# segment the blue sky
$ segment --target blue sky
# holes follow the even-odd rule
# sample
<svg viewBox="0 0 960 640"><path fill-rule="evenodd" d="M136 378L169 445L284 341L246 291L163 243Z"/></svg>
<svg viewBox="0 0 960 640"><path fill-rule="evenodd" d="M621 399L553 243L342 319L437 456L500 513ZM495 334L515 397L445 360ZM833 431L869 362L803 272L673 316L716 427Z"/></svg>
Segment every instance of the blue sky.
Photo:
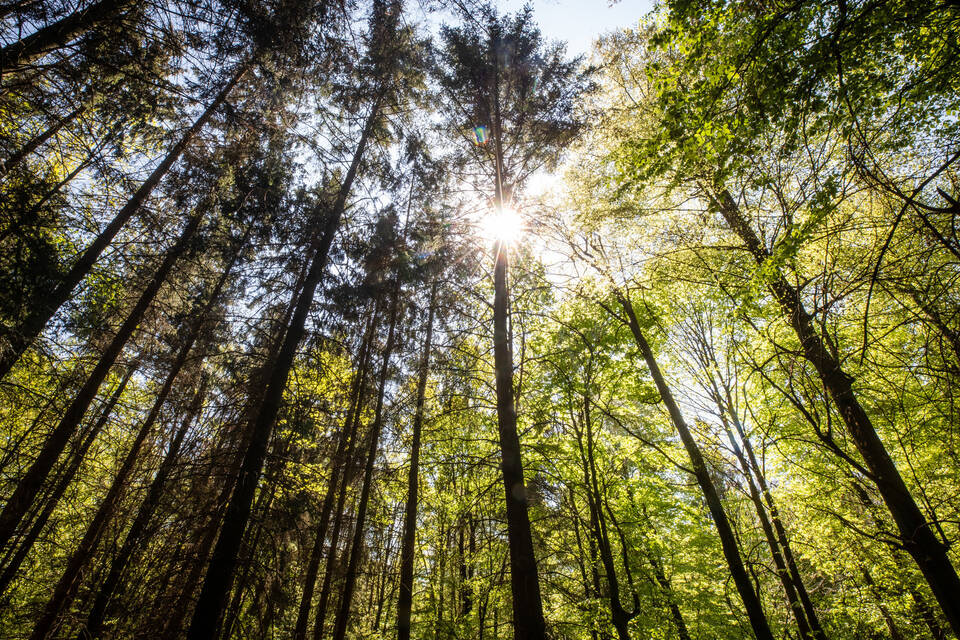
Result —
<svg viewBox="0 0 960 640"><path fill-rule="evenodd" d="M608 0L530 0L534 11L534 17L545 37L567 41L569 54L588 53L592 43L597 37L617 28L634 26L640 18L653 9L653 0L622 0L610 7ZM525 5L525 0L504 0L496 3L502 11L514 11Z"/></svg>

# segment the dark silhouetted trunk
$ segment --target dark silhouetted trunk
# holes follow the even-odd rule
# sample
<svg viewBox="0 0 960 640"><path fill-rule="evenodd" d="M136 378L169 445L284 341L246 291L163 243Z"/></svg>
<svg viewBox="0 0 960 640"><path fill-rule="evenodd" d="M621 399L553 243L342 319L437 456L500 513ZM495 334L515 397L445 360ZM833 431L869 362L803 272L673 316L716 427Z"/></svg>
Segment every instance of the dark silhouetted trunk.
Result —
<svg viewBox="0 0 960 640"><path fill-rule="evenodd" d="M186 342L181 348L151 408L128 451L105 497L101 502L80 543L68 563L31 636L31 640L42 640L48 637L60 616L71 603L77 587L81 573L94 553L104 529L116 510L123 491L127 488L128 481L138 462L143 445L152 432L176 379L187 359L199 333L198 322ZM199 223L199 215L190 223L194 230ZM185 232L181 242L193 235Z"/></svg>
<svg viewBox="0 0 960 640"><path fill-rule="evenodd" d="M0 75L20 65L28 64L48 52L65 46L86 32L95 28L100 24L113 20L126 9L134 4L131 0L101 0L101 1L77 11L53 23L42 28L30 35L0 49Z"/></svg>
<svg viewBox="0 0 960 640"><path fill-rule="evenodd" d="M795 559L787 534L772 494L766 481L765 476L754 453L752 445L736 415L731 412L732 420L742 443L749 462L769 511L771 523L774 529L795 589L814 637L825 640L827 636L823 630L809 595ZM729 391L726 391L728 406L731 404Z"/></svg>
<svg viewBox="0 0 960 640"><path fill-rule="evenodd" d="M508 264L507 247L498 242L495 252L494 344L498 429L502 458L501 465L506 501L507 526L510 555L512 597L514 616L514 640L540 640L545 637L545 629L537 568L530 525L514 399L513 378L513 363L508 330L509 303L507 277Z"/></svg>
<svg viewBox="0 0 960 640"><path fill-rule="evenodd" d="M336 449L331 459L330 477L322 505L317 533L311 553L306 575L294 633L295 640L305 640L307 633L311 606L330 517L339 482L346 482L345 468L349 463L347 452L348 446L356 437L356 425L354 417L360 410L360 403L362 396L362 386L365 382L369 360L370 347L376 325L378 310L374 308L363 339L357 365L357 372L352 383L349 398L350 405L337 441Z"/></svg>
<svg viewBox="0 0 960 640"><path fill-rule="evenodd" d="M86 107L78 107L42 132L30 140L5 160L0 163L0 177L4 176L38 148L44 144L60 131L63 127L69 123L83 112Z"/></svg>
<svg viewBox="0 0 960 640"><path fill-rule="evenodd" d="M107 347L85 383L65 412L58 425L48 437L36 459L21 479L0 515L0 546L6 545L26 512L30 508L49 473L79 425L104 380L127 342L139 325L143 317L177 260L186 250L200 225L201 215L196 215L190 221L173 247L169 250L135 305Z"/></svg>
<svg viewBox="0 0 960 640"><path fill-rule="evenodd" d="M193 616L187 638L191 640L208 640L214 634L226 604L226 599L232 585L238 551L247 524L267 449L296 353L306 331L306 320L317 289L325 273L328 255L350 192L379 111L379 99L374 105L366 122L349 169L340 188L336 201L326 217L325 225L280 349L267 382L262 402L251 423L251 437L241 467L237 485L227 509Z"/></svg>
<svg viewBox="0 0 960 640"><path fill-rule="evenodd" d="M603 568L607 587L606 593L610 610L610 620L620 640L630 640L629 623L639 612L638 596L634 593L634 609L628 612L622 604L620 582L615 563L607 525L603 510L603 495L601 494L595 461L595 450L590 397L584 394L579 420L581 427L574 425L588 506L593 546ZM587 380L591 376L588 367Z"/></svg>
<svg viewBox="0 0 960 640"><path fill-rule="evenodd" d="M853 389L853 379L843 369L839 361L828 348L815 327L814 320L803 305L799 292L778 272L773 272L769 287L799 339L804 357L813 365L842 418L850 436L871 473L871 477L898 527L903 546L914 559L931 588L955 634L960 635L960 579L948 556L946 544L939 540L914 499ZM758 265L764 266L769 255L730 194L724 190L715 204L731 229L744 243Z"/></svg>
<svg viewBox="0 0 960 640"><path fill-rule="evenodd" d="M383 359L379 373L378 392L373 422L370 428L369 441L359 503L356 512L353 539L342 589L340 602L334 624L333 640L344 640L352 606L352 598L358 572L364 534L365 520L372 482L373 470L383 424L383 409L386 386L389 376L389 364L394 344L396 328L400 313L400 288L398 283L392 297L388 334L383 353Z"/></svg>
<svg viewBox="0 0 960 640"><path fill-rule="evenodd" d="M723 552L738 592L742 600L750 623L757 640L774 640L763 610L761 601L754 590L740 555L736 539L717 491L698 446L687 426L655 359L654 355L642 332L631 303L623 294L618 294L619 301L626 315L627 322L662 399L691 461L694 475L700 487L717 530Z"/></svg>
<svg viewBox="0 0 960 640"><path fill-rule="evenodd" d="M85 630L81 631L79 639L98 638L102 632L110 601L119 585L126 565L141 543L144 534L159 503L162 493L176 461L185 435L201 407L205 388L205 380L198 390L180 428L175 435L131 526L120 549L112 560L110 569L99 590L88 617ZM242 237L202 309L197 312L196 317L154 405L161 404L169 393L177 373L184 364L201 332L203 325L213 307L219 300L224 287L228 281L252 230L252 224Z"/></svg>
<svg viewBox="0 0 960 640"><path fill-rule="evenodd" d="M55 486L45 500L42 510L33 521L27 535L19 543L13 556L6 565L0 579L0 594L4 594L30 551L42 532L60 499L72 482L82 463L89 449L107 423L123 392L137 368L135 364L128 367L127 372L118 384L113 393L102 408L97 419L82 439L62 473L57 477Z"/></svg>
<svg viewBox="0 0 960 640"><path fill-rule="evenodd" d="M692 640L684 619L678 605L676 595L673 589L672 584L666 575L661 560L652 552L647 555L654 572L654 577L658 585L663 592L664 596L667 600L668 608L677 631L679 640Z"/></svg>
<svg viewBox="0 0 960 640"><path fill-rule="evenodd" d="M224 102L250 65L242 66L220 91L212 102L184 134L106 227L77 259L51 294L36 301L21 324L9 331L6 337L8 344L0 356L0 379L3 379L60 308L70 297L73 291L86 276L100 256L120 230L144 203L194 138L204 127L215 112Z"/></svg>
<svg viewBox="0 0 960 640"><path fill-rule="evenodd" d="M410 466L407 481L407 497L404 516L404 526L401 545L398 608L398 640L410 640L413 587L414 557L416 536L416 522L419 500L419 463L426 388L429 371L429 363L435 313L435 301L438 285L434 283L431 290L427 323L417 387L415 410L412 426Z"/></svg>
<svg viewBox="0 0 960 640"><path fill-rule="evenodd" d="M752 471L737 442L727 422L725 407L718 397L714 399L718 404L723 425L734 453L741 465L747 485L749 497L754 505L762 530L773 560L777 575L785 592L789 606L797 625L801 638L814 638L802 605L799 600L792 578L788 569L759 491L754 481Z"/></svg>
<svg viewBox="0 0 960 640"><path fill-rule="evenodd" d="M77 640L95 639L101 637L105 620L109 612L110 601L119 586L128 563L142 543L145 534L163 494L164 489L177 461L185 436L201 409L206 390L205 379L198 388L178 430L175 434L142 502L121 547L112 560L109 571L98 591L86 623L86 628L81 630Z"/></svg>

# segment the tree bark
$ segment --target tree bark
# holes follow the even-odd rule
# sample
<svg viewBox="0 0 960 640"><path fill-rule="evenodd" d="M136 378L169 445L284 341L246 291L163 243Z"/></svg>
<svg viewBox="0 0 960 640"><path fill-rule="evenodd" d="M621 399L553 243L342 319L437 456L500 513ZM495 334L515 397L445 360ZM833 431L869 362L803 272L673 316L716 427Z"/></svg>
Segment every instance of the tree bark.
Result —
<svg viewBox="0 0 960 640"><path fill-rule="evenodd" d="M778 576L787 599L789 607L797 625L801 638L808 639L814 637L785 561L778 541L776 537L759 491L753 478L752 471L729 426L726 417L727 410L716 395L715 400L718 404L724 429L735 455L740 463L747 485L749 497L754 506Z"/></svg>
<svg viewBox="0 0 960 640"><path fill-rule="evenodd" d="M54 629L58 619L73 600L81 573L94 553L104 529L116 510L121 496L138 461L144 444L150 435L176 379L185 363L199 331L198 326L178 354L149 412L134 439L106 495L101 502L78 547L74 552L31 634L31 640L45 640ZM178 242L179 248L170 253L179 255L199 225L200 216L196 216ZM176 257L166 260L171 267ZM160 282L167 276L165 271Z"/></svg>
<svg viewBox="0 0 960 640"><path fill-rule="evenodd" d="M955 634L960 635L960 579L948 556L947 547L937 537L913 497L853 389L853 379L843 369L839 361L827 347L814 325L814 320L804 307L799 292L778 272L774 272L768 285L800 341L803 355L817 371L825 388L833 400L856 447L871 473L871 477L898 527L903 546L914 559L931 588ZM767 261L769 254L745 219L729 192L724 191L714 203L732 230L744 243L758 265L763 266Z"/></svg>
<svg viewBox="0 0 960 640"><path fill-rule="evenodd" d="M727 518L722 502L710 476L699 447L688 428L656 361L652 351L642 332L631 302L622 294L618 293L618 300L626 315L628 325L647 365L658 391L679 434L693 466L693 472L704 496L718 532L722 549L735 584L745 608L749 621L757 640L774 640L763 610L761 601L754 590L741 558L735 536Z"/></svg>
<svg viewBox="0 0 960 640"><path fill-rule="evenodd" d="M81 9L53 23L42 28L30 35L0 49L0 75L18 66L28 64L52 50L64 47L84 33L114 19L125 10L135 4L130 0L101 0L91 6Z"/></svg>
<svg viewBox="0 0 960 640"><path fill-rule="evenodd" d="M24 560L40 535L59 501L75 477L90 447L108 421L123 392L136 370L136 365L131 365L100 412L98 418L85 435L74 452L67 467L57 479L54 488L46 498L42 511L37 515L24 539L17 546L16 551L0 577L0 595L4 594L8 586L12 582Z"/></svg>
<svg viewBox="0 0 960 640"><path fill-rule="evenodd" d="M28 312L24 321L6 335L8 344L0 354L0 381L4 378L49 322L54 315L69 298L74 289L84 279L100 256L127 221L137 212L172 166L225 100L252 64L248 62L241 67L219 92L213 101L189 128L112 220L77 259L55 289L41 300L36 301L35 306Z"/></svg>
<svg viewBox="0 0 960 640"><path fill-rule="evenodd" d="M359 413L362 395L362 386L365 382L369 360L369 353L379 309L374 308L363 339L357 363L357 372L352 382L349 399L350 405L337 441L336 449L331 459L331 468L327 488L322 505L317 535L312 548L294 632L294 640L305 640L308 628L310 611L331 512L338 485L342 478L346 482L345 466L349 463L347 449L356 436L356 427L354 416Z"/></svg>
<svg viewBox="0 0 960 640"><path fill-rule="evenodd" d="M415 410L412 425L411 455L407 481L407 497L405 510L403 536L401 545L399 595L397 609L397 617L398 640L410 640L413 590L414 559L416 536L416 522L419 500L419 464L426 389L429 372L429 364L435 314L435 308L438 283L434 282L431 289L426 330L417 387Z"/></svg>
<svg viewBox="0 0 960 640"><path fill-rule="evenodd" d="M176 463L185 437L201 409L206 390L205 379L198 388L179 428L173 438L131 526L119 550L112 560L107 576L98 590L84 629L80 630L76 640L87 640L101 638L111 599L120 585L124 570L141 543L162 496L164 490Z"/></svg>
<svg viewBox="0 0 960 640"><path fill-rule="evenodd" d="M367 120L350 167L339 190L337 198L330 212L281 347L266 386L263 400L251 423L250 432L252 436L242 463L236 488L228 506L187 635L189 640L207 640L214 634L222 615L228 593L232 585L238 551L248 520L267 449L297 349L305 334L306 320L317 289L325 273L328 255L350 192L379 112L380 101L376 100Z"/></svg>
<svg viewBox="0 0 960 640"><path fill-rule="evenodd" d="M58 425L47 439L36 459L21 479L0 515L0 547L7 544L24 515L33 503L47 476L68 443L120 353L140 323L143 317L177 260L187 249L200 225L201 215L195 215L186 226L174 246L169 250L135 305L104 352L85 383L67 409Z"/></svg>
<svg viewBox="0 0 960 640"><path fill-rule="evenodd" d="M0 163L0 177L4 176L38 148L59 132L63 127L81 114L86 108L82 106L75 109L42 132L30 140L5 160Z"/></svg>
<svg viewBox="0 0 960 640"><path fill-rule="evenodd" d="M117 555L113 558L109 572L99 590L86 622L86 629L81 631L78 640L100 637L111 599L120 583L126 565L137 549L158 505L167 481L171 473L187 430L200 410L205 390L205 380L197 391L180 428L175 435L131 526ZM168 395L177 372L183 365L200 334L203 324L213 307L220 299L221 294L244 247L252 230L252 224L243 235L202 309L198 312L185 341L172 367L166 383L159 393L154 408Z"/></svg>
<svg viewBox="0 0 960 640"><path fill-rule="evenodd" d="M333 640L344 640L352 606L352 598L358 572L365 527L365 520L372 482L373 469L383 424L383 409L386 386L389 376L389 365L394 345L396 329L400 314L400 287L398 281L393 296L387 339L383 354L383 360L379 374L378 391L373 423L370 428L370 436L359 503L355 519L354 534L338 611L334 623Z"/></svg>

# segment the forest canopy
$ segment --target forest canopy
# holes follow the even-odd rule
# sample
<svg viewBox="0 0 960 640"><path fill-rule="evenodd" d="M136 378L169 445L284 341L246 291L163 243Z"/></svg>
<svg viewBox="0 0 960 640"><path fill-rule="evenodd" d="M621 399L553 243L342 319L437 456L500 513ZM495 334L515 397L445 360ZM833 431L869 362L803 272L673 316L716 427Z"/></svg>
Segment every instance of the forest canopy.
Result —
<svg viewBox="0 0 960 640"><path fill-rule="evenodd" d="M578 54L540 26L531 6L512 11L484 0L3 0L0 6L0 639L230 639L907 640L960 638L960 172L960 4L946 0L664 0Z"/></svg>

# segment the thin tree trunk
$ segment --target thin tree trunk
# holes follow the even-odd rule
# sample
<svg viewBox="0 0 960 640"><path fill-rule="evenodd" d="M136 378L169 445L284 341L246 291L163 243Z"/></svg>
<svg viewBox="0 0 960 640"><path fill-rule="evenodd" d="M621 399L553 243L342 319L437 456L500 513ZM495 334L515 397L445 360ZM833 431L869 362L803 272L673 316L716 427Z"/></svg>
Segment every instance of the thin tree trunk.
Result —
<svg viewBox="0 0 960 640"><path fill-rule="evenodd" d="M595 462L595 453L589 395L584 395L580 416L583 428L575 428L590 516L592 535L605 575L611 622L617 633L619 640L630 640L629 622L639 611L629 612L622 606L620 584L615 565L607 528L601 505L603 498L600 491Z"/></svg>
<svg viewBox="0 0 960 640"><path fill-rule="evenodd" d="M233 580L237 555L248 520L266 452L296 353L305 333L307 317L317 288L325 274L328 255L357 172L379 111L379 101L377 99L368 117L350 167L340 188L336 201L327 217L326 224L284 339L266 386L263 401L251 424L251 439L241 466L239 478L225 515L188 633L189 640L207 640L214 634L223 611Z"/></svg>
<svg viewBox="0 0 960 640"><path fill-rule="evenodd" d="M135 305L104 352L85 383L67 409L58 425L48 438L34 462L21 479L0 515L0 547L7 544L24 515L33 503L47 476L68 443L120 353L134 332L177 260L187 249L200 224L201 216L196 214L186 226L174 246L169 250Z"/></svg>
<svg viewBox="0 0 960 640"><path fill-rule="evenodd" d="M693 473L703 493L718 533L725 558L757 640L774 640L763 610L761 601L754 590L743 563L734 534L717 491L710 476L699 447L688 428L641 329L630 301L621 294L617 294L629 326L661 397L679 434L693 466Z"/></svg>
<svg viewBox="0 0 960 640"><path fill-rule="evenodd" d="M669 579L666 575L661 561L651 552L647 555L654 572L654 576L657 583L667 599L670 612L680 640L692 640L684 619L677 603L676 596Z"/></svg>
<svg viewBox="0 0 960 640"><path fill-rule="evenodd" d="M84 279L100 256L120 230L147 199L194 138L204 127L215 112L225 101L231 91L251 65L247 63L241 67L220 91L211 103L171 149L149 176L111 221L78 258L70 269L61 279L59 284L50 294L37 301L21 324L10 331L6 337L9 344L0 355L0 381L4 378L65 302L80 282Z"/></svg>
<svg viewBox="0 0 960 640"><path fill-rule="evenodd" d="M946 545L938 539L913 497L853 389L853 378L848 375L826 345L814 325L814 318L806 311L798 291L777 271L772 277L769 287L799 339L804 356L814 367L835 404L885 503L898 527L903 546L914 559L931 588L955 634L960 635L960 579L950 560ZM764 265L770 255L747 223L729 192L723 191L716 205L732 230L744 243L759 266Z"/></svg>
<svg viewBox="0 0 960 640"><path fill-rule="evenodd" d="M389 365L394 345L396 327L400 313L400 287L398 281L391 304L391 315L378 383L379 387L373 422L370 428L369 442L359 503L354 526L354 534L338 611L334 623L333 640L344 640L352 605L352 598L358 572L364 533L366 513L370 494L374 464L378 450L379 439L383 424L383 405L389 373Z"/></svg>
<svg viewBox="0 0 960 640"><path fill-rule="evenodd" d="M131 0L103 0L80 10L42 28L30 35L0 49L0 74L22 65L29 64L51 50L64 47L84 33L114 19L123 11L134 4Z"/></svg>
<svg viewBox="0 0 960 640"><path fill-rule="evenodd" d="M136 370L136 365L131 365L102 409L96 421L82 439L64 471L57 479L55 486L45 501L44 507L34 520L24 540L19 543L13 556L0 576L0 594L4 594L47 523L60 499L75 477L89 449L108 421L125 388Z"/></svg>
<svg viewBox="0 0 960 640"><path fill-rule="evenodd" d="M360 411L360 403L362 396L362 386L366 379L371 341L373 337L378 309L374 308L363 339L357 363L357 372L352 382L349 398L350 405L337 441L336 451L331 458L330 477L322 505L318 530L311 553L306 575L294 633L295 640L305 640L308 628L310 611L331 512L341 476L346 483L346 474L341 472L349 462L346 454L348 445L355 437L356 424L353 417Z"/></svg>
<svg viewBox="0 0 960 640"><path fill-rule="evenodd" d="M0 178L5 175L32 153L60 131L63 127L80 115L85 109L84 105L75 109L42 132L30 140L5 160L0 163Z"/></svg>
<svg viewBox="0 0 960 640"><path fill-rule="evenodd" d="M750 439L746 434L736 414L731 412L732 422L743 445L752 469L769 510L770 520L776 533L785 561L814 637L825 640L827 636L823 629L809 595L795 559L789 539L778 510L762 469L755 455ZM726 393L728 402L730 406L730 395L728 389Z"/></svg>
<svg viewBox="0 0 960 640"><path fill-rule="evenodd" d="M728 424L726 415L727 410L721 402L718 397L714 397L717 402L725 432L743 471L751 501L754 505L761 527L775 566L776 572L786 595L789 607L797 625L801 638L814 638L785 561L759 491L754 480L752 471L737 442Z"/></svg>
<svg viewBox="0 0 960 640"><path fill-rule="evenodd" d="M141 543L162 496L164 489L177 461L185 437L201 409L206 390L206 379L198 388L181 424L174 436L132 524L119 550L112 560L108 574L98 591L87 620L85 629L80 630L77 640L95 639L101 637L106 617L109 612L110 600L120 585L124 570Z"/></svg>
<svg viewBox="0 0 960 640"><path fill-rule="evenodd" d="M399 594L397 609L398 620L397 624L398 640L410 640L413 587L414 559L416 536L416 519L418 514L419 494L419 463L426 388L429 372L429 368L438 284L434 282L430 295L428 317L419 374L415 409L412 426L411 456L407 482L407 497L405 510L403 536L401 546Z"/></svg>
<svg viewBox="0 0 960 640"><path fill-rule="evenodd" d="M113 559L107 577L99 590L87 620L85 632L81 631L80 640L99 637L102 631L110 600L119 584L127 563L139 545L161 497L163 489L175 463L186 432L199 410L203 399L205 383L198 390L180 429L176 434L143 502L118 554ZM177 371L183 366L202 329L204 323L213 307L219 300L224 287L227 283L253 228L249 225L203 307L196 315L197 320L192 325L185 341L172 367L170 376L158 395L157 402L162 403L169 392Z"/></svg>
<svg viewBox="0 0 960 640"><path fill-rule="evenodd" d="M892 640L907 640L892 617L884 602L884 598L880 593L873 579L866 566L861 566L861 572L867 585L877 602L878 607L887 626Z"/></svg>
<svg viewBox="0 0 960 640"><path fill-rule="evenodd" d="M105 497L101 502L78 547L70 559L65 570L32 633L31 640L44 640L53 630L58 619L70 605L79 583L80 574L94 553L104 529L114 513L130 476L139 460L142 447L150 435L173 386L194 344L199 331L199 322L178 354L151 408L133 442ZM200 216L196 216L182 236L178 245L185 245L199 225ZM175 258L169 260L170 266ZM165 272L160 280L165 279Z"/></svg>

